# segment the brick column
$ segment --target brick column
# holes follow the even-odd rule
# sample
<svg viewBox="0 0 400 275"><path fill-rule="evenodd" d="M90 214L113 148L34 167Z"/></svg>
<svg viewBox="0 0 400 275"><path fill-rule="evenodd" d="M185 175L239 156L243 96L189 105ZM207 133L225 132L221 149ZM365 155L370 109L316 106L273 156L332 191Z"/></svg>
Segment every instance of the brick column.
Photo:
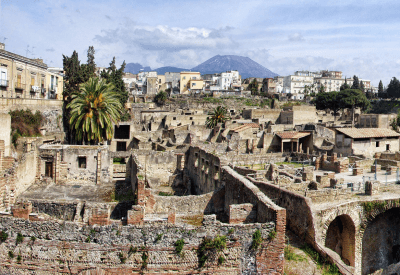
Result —
<svg viewBox="0 0 400 275"><path fill-rule="evenodd" d="M129 210L127 214L127 224L139 225L143 225L144 221L144 216L145 208L141 206L137 205L133 205L135 206L132 206L132 210Z"/></svg>
<svg viewBox="0 0 400 275"><path fill-rule="evenodd" d="M168 215L168 223L175 224L176 218L176 214L175 210L171 209L173 210L169 210Z"/></svg>
<svg viewBox="0 0 400 275"><path fill-rule="evenodd" d="M276 211L276 228L275 226L276 235L273 240L265 240L261 245L260 251L256 254L256 262L257 274L284 274L284 253L285 243L286 221L286 209L281 209Z"/></svg>
<svg viewBox="0 0 400 275"><path fill-rule="evenodd" d="M21 202L16 204L12 207L12 211L13 217L27 219L27 220L29 219L29 215L32 211L32 203L28 202L29 203L23 203Z"/></svg>

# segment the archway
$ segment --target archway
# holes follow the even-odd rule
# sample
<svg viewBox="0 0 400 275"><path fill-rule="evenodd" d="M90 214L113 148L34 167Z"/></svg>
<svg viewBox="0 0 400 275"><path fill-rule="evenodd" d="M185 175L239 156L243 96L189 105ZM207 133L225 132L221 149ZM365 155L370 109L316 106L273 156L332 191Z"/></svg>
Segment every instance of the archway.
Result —
<svg viewBox="0 0 400 275"><path fill-rule="evenodd" d="M395 263L400 262L400 208L392 208L378 215L370 222L368 224L364 232L362 243L362 274L369 274Z"/></svg>
<svg viewBox="0 0 400 275"><path fill-rule="evenodd" d="M333 220L330 224L327 231L325 243L325 246L331 249L336 252L340 256L344 263L350 266L354 266L355 260L355 226L350 216L346 215L340 215Z"/></svg>

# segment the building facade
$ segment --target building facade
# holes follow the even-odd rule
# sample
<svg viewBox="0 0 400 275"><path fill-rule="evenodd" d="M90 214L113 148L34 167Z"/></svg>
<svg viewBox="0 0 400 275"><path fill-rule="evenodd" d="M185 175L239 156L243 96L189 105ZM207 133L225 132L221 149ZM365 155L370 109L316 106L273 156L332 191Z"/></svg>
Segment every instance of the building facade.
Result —
<svg viewBox="0 0 400 275"><path fill-rule="evenodd" d="M40 59L31 59L6 51L4 43L0 43L0 96L4 98L18 98L41 99L53 99L62 100L63 86L63 75L56 71L49 70L46 64Z"/></svg>
<svg viewBox="0 0 400 275"><path fill-rule="evenodd" d="M198 91L203 90L203 86L204 84L200 74L200 72L181 72L180 75L180 94L189 94L189 93Z"/></svg>

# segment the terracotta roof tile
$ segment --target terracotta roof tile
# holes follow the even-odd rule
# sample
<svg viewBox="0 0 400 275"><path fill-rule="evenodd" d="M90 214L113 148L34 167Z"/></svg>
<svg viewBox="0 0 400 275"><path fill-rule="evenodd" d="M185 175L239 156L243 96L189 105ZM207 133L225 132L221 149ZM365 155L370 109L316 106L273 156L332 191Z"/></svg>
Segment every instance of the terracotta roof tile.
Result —
<svg viewBox="0 0 400 275"><path fill-rule="evenodd" d="M286 131L282 132L276 132L276 135L283 139L297 139L305 137L311 134L310 132L305 132L289 131Z"/></svg>
<svg viewBox="0 0 400 275"><path fill-rule="evenodd" d="M390 129L382 128L343 128L341 129L336 129L337 131L346 135L350 137L351 138L364 138L383 137L399 137L400 135L400 134Z"/></svg>

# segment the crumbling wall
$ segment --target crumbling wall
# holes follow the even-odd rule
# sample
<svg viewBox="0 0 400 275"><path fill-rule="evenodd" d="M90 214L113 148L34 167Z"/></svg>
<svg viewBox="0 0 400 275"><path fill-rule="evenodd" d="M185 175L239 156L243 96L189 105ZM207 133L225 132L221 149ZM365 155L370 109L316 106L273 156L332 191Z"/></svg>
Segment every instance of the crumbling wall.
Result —
<svg viewBox="0 0 400 275"><path fill-rule="evenodd" d="M199 259L196 251L206 235L212 239L218 235L228 236L226 248L221 251L209 250L205 251L208 258L201 270L202 274L248 274L253 273L266 274L270 272L276 274L282 274L283 258L274 257L266 258L268 251L273 250L274 241L268 241L269 233L274 230L275 223L230 225L221 223L215 220L215 216L205 216L204 225L199 227L171 225L164 222L152 223L146 223L142 226L135 226L131 225L120 227L116 225L100 226L93 227L89 226L84 227L72 222L35 222L11 218L0 218L0 229L8 233L8 239L0 245L0 271L11 270L15 272L28 270L33 271L47 272L53 274L69 273L80 274L86 272L125 274L144 272L154 274L170 274L170 270L175 270L181 274L193 274L199 271ZM253 234L258 228L264 240L262 246L254 254L250 248ZM184 240L182 255L178 255L175 251L174 245L176 240ZM22 258L19 264L16 258L10 259L8 253L11 249ZM25 237L21 244L16 244L15 239L19 232ZM225 261L222 265L218 263L219 257L224 257ZM233 233L227 233L231 228ZM30 240L34 237L35 241Z"/></svg>

